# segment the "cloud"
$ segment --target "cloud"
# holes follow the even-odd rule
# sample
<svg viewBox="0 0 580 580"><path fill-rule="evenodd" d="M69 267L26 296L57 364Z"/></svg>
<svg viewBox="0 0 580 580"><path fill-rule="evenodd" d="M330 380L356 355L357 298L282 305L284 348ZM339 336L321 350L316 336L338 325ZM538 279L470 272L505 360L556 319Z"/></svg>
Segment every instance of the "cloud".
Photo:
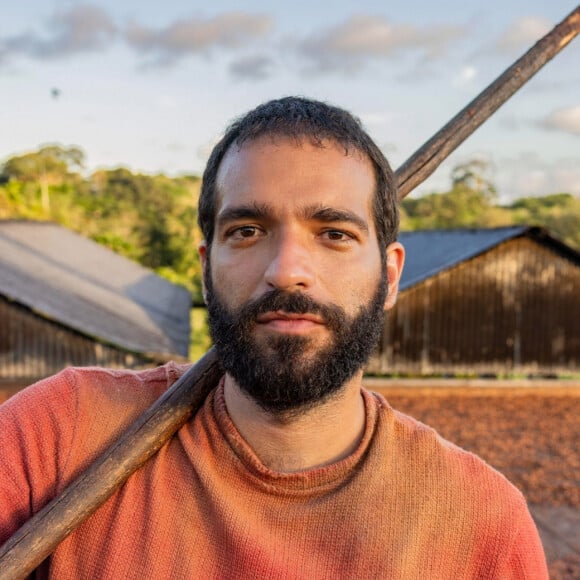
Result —
<svg viewBox="0 0 580 580"><path fill-rule="evenodd" d="M363 60L392 58L406 52L412 51L421 54L428 59L436 58L442 55L453 41L464 34L464 29L456 26L431 26L422 28L412 25L392 23L383 17L363 15L355 15L338 25L323 31L317 32L297 42L298 52L319 70L336 70L351 73Z"/></svg>
<svg viewBox="0 0 580 580"><path fill-rule="evenodd" d="M570 157L556 159L552 161L547 161L539 154L535 152L524 152L516 157L501 159L498 164L498 183L502 203L521 197L546 195L559 192L565 192L580 196L580 168L577 163L577 159Z"/></svg>
<svg viewBox="0 0 580 580"><path fill-rule="evenodd" d="M364 112L359 115L360 120L366 125L382 125L391 123L396 117L396 115L390 112Z"/></svg>
<svg viewBox="0 0 580 580"><path fill-rule="evenodd" d="M496 122L503 128L508 131L517 131L522 128L524 124L521 118L513 114L500 114Z"/></svg>
<svg viewBox="0 0 580 580"><path fill-rule="evenodd" d="M270 30L272 25L271 18L265 15L250 14L241 12L228 12L209 18L193 18L178 20L164 28L156 29L145 27L138 24L133 24L126 30L125 37L130 46L142 53L147 53L152 55L158 64L171 64L183 57L192 54L207 53L216 47L231 49L237 49L251 44L254 40L264 37Z"/></svg>
<svg viewBox="0 0 580 580"><path fill-rule="evenodd" d="M395 77L397 81L410 85L421 85L430 80L437 79L441 73L437 71L437 67L434 67L432 61L421 60L407 67L401 72L397 73Z"/></svg>
<svg viewBox="0 0 580 580"><path fill-rule="evenodd" d="M272 18L266 15L232 11L205 18L192 18L177 20L162 28L146 27L136 22L120 31L108 13L100 7L93 4L79 4L67 10L57 12L44 23L43 30L12 35L0 39L0 65L6 65L14 56L26 56L37 59L54 59L81 53L105 50L119 35L140 55L148 55L151 59L149 64L172 64L181 58L190 54L207 54L214 48L235 49L245 47L266 36L272 27ZM239 76L264 75L268 67L265 58L259 62L255 59L240 60L232 65L232 72Z"/></svg>
<svg viewBox="0 0 580 580"><path fill-rule="evenodd" d="M175 141L168 143L165 148L171 153L180 153L184 152L188 150L188 148L185 144L181 142L180 142ZM157 146L157 143L154 145Z"/></svg>
<svg viewBox="0 0 580 580"><path fill-rule="evenodd" d="M30 32L4 39L0 47L0 53L5 61L9 57L17 55L23 55L39 59L50 59L101 50L107 47L110 41L115 37L117 30L110 16L100 7L88 4L81 4L64 11L57 12L47 23L48 35L38 35Z"/></svg>
<svg viewBox="0 0 580 580"><path fill-rule="evenodd" d="M462 88L470 85L473 80L478 76L478 69L471 65L467 65L462 67L457 76L453 80L453 85L457 87Z"/></svg>
<svg viewBox="0 0 580 580"><path fill-rule="evenodd" d="M563 132L575 135L580 135L580 105L574 107L559 109L552 112L539 122L539 126L547 130L551 130Z"/></svg>
<svg viewBox="0 0 580 580"><path fill-rule="evenodd" d="M547 33L553 26L549 20L542 18L531 16L527 16L514 21L511 25L497 41L495 48L501 52L512 52L529 48L534 43Z"/></svg>
<svg viewBox="0 0 580 580"><path fill-rule="evenodd" d="M553 174L553 180L552 184L557 192L568 192L574 195L580 195L580 168L575 165L574 166L564 167L555 167Z"/></svg>
<svg viewBox="0 0 580 580"><path fill-rule="evenodd" d="M232 75L240 79L251 80L262 80L267 78L270 76L274 63L270 57L263 55L255 55L240 58L232 62L229 67L229 70Z"/></svg>

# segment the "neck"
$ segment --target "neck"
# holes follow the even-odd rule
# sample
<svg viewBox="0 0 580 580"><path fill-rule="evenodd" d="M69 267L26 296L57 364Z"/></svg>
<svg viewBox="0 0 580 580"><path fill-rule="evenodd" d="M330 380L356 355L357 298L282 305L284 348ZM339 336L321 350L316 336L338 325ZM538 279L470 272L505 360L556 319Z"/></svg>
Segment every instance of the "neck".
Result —
<svg viewBox="0 0 580 580"><path fill-rule="evenodd" d="M365 424L365 415L364 402L360 392L362 377L362 371L345 384L337 395L320 405L307 410L303 413L280 415L265 411L252 399L245 394L230 375L226 374L224 389L225 401L228 412L239 432L265 466L277 472L292 472L303 471L332 464L346 457L355 450L363 435Z"/></svg>

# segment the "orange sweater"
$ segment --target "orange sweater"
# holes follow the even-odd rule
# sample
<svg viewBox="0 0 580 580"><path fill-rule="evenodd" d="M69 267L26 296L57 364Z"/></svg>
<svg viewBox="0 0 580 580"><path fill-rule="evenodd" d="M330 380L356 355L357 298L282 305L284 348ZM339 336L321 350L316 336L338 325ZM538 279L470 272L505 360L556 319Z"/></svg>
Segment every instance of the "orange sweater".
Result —
<svg viewBox="0 0 580 580"><path fill-rule="evenodd" d="M523 498L507 480L476 457L441 439L433 430L390 408L381 396L363 391L367 417L364 437L354 454L331 466L293 474L276 473L263 466L239 434L228 415L221 385L208 399L200 412L102 507L57 548L50 561L50 576L57 579L300 578L397 578L422 579L499 578L548 578L540 540ZM185 368L172 364L146 372L132 372L97 369L70 369L21 392L0 407L0 544L78 474L181 374Z"/></svg>

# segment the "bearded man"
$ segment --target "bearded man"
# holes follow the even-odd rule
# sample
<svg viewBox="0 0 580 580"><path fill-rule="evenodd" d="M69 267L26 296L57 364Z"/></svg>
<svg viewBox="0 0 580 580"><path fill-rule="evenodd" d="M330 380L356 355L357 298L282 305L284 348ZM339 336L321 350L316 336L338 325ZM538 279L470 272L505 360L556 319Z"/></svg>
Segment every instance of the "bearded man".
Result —
<svg viewBox="0 0 580 580"><path fill-rule="evenodd" d="M53 578L547 578L540 540L522 495L483 461L440 438L433 430L392 409L385 399L362 388L363 369L380 335L384 312L394 305L404 260L404 248L396 241L398 221L397 198L390 165L357 120L344 110L312 100L290 97L263 104L234 123L214 149L204 174L198 217L205 240L200 247L210 328L225 374L200 411L102 507L62 543L43 567ZM6 540L24 521L54 497L186 370L173 363L160 368L141 372L71 369L23 391L0 409L0 542Z"/></svg>

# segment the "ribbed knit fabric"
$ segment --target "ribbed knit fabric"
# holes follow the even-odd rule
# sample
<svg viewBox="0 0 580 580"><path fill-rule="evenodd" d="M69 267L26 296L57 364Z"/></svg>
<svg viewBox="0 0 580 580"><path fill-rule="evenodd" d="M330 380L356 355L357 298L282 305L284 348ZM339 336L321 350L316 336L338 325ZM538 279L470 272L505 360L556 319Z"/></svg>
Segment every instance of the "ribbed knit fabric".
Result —
<svg viewBox="0 0 580 580"><path fill-rule="evenodd" d="M210 395L201 411L100 509L60 545L49 561L51 579L309 578L476 579L548 578L539 537L522 496L505 478L474 456L441 439L433 430L390 408L383 397L362 390L367 414L364 436L354 454L331 466L293 474L275 473L262 464L240 435L228 415L221 386ZM70 369L25 390L0 407L0 544L68 484L183 372L185 367L172 364L145 372L112 371L103 369Z"/></svg>

